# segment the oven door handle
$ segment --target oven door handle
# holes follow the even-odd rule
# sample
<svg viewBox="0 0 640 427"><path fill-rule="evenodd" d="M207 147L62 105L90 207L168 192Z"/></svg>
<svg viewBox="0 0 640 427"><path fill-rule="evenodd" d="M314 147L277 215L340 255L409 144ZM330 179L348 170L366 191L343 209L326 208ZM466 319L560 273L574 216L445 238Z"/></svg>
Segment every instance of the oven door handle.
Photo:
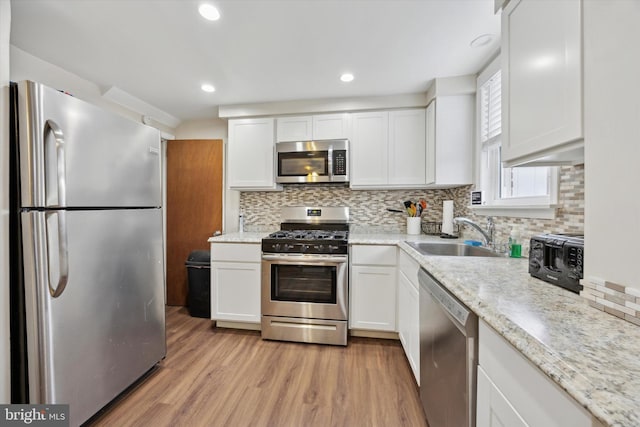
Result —
<svg viewBox="0 0 640 427"><path fill-rule="evenodd" d="M347 256L324 256L302 255L277 255L263 254L261 259L266 261L287 262L291 263L308 262L335 263L347 263Z"/></svg>

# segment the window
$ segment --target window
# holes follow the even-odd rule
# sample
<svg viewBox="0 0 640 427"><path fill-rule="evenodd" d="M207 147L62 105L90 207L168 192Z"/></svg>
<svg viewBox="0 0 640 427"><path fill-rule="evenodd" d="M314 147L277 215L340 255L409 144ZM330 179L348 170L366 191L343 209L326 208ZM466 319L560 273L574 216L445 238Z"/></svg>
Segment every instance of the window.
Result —
<svg viewBox="0 0 640 427"><path fill-rule="evenodd" d="M477 87L478 140L479 141L478 154L479 168L478 185L483 192L483 206L477 208L493 215L520 216L543 218L553 217L553 207L557 198L557 167L533 167L503 168L501 161L501 74L499 57L497 58L478 76ZM546 213L540 210L546 208Z"/></svg>

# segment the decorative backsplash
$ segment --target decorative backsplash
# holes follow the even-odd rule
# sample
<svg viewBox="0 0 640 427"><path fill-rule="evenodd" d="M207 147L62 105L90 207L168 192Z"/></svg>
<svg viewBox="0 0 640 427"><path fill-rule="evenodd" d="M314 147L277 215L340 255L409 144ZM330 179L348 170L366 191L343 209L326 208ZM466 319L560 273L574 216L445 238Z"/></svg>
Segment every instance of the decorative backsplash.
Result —
<svg viewBox="0 0 640 427"><path fill-rule="evenodd" d="M406 225L406 216L403 203L407 199L416 202L420 197L428 201L428 208L422 215L423 221L441 221L443 200L462 200L469 192L468 186L446 190L352 190L346 185L306 185L285 185L283 192L242 192L240 198L240 208L244 213L246 229L277 229L280 224L280 208L284 206L350 206L350 221L352 225L392 232L404 232ZM403 213L388 212L386 208L401 209Z"/></svg>
<svg viewBox="0 0 640 427"><path fill-rule="evenodd" d="M564 166L560 168L559 180L558 207L555 218L550 220L509 217L494 217L495 226L494 241L500 243L507 243L512 226L518 225L523 242L523 256L528 256L529 246L529 239L536 234L547 233L561 233L584 234L584 196L585 192L584 165ZM467 208L470 204L470 191L462 194L466 199L456 203L456 209L462 205L465 215L484 226L486 222L485 217L473 214ZM480 235L474 230L467 227L463 230L463 235L480 239Z"/></svg>
<svg viewBox="0 0 640 427"><path fill-rule="evenodd" d="M469 210L471 185L450 189L428 190L350 190L347 185L306 185L285 185L283 192L242 192L240 196L240 209L244 213L246 230L274 230L279 228L280 220L280 208L284 206L350 206L351 225L376 231L405 232L407 214L388 212L386 208L404 209L403 201L408 200L417 201L420 197L428 201L428 209L422 214L423 222L430 221L438 222L442 220L442 208L444 200L454 200L454 216L466 216L484 226L486 220L484 216L476 215ZM505 217L494 217L495 229L494 240L499 243L507 242L513 224L519 226L523 240L523 256L528 256L528 241L532 235L543 233L584 233L584 166L561 166L559 188L559 205L555 219L551 220ZM462 231L463 236L476 239L482 238L476 231L465 226Z"/></svg>
<svg viewBox="0 0 640 427"><path fill-rule="evenodd" d="M604 279L590 277L580 281L584 288L579 294L587 300L590 306L640 326L640 289L635 288L622 285L603 280Z"/></svg>

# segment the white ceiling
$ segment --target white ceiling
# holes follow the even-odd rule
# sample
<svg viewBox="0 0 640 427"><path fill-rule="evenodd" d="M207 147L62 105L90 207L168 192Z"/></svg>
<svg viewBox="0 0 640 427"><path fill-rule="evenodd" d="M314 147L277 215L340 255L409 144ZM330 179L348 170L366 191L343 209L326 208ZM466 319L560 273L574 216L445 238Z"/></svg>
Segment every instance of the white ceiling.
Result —
<svg viewBox="0 0 640 427"><path fill-rule="evenodd" d="M202 1L184 0L12 0L11 43L24 51L67 70L106 89L115 86L142 100L183 120L215 117L218 105L324 98L385 95L424 92L434 78L476 73L499 48L500 16L493 13L494 0L210 0L221 11L221 20L213 22L204 20L196 11ZM495 41L481 48L470 48L471 40L485 33L495 34ZM208 95L199 88L204 81L213 84L217 92ZM355 75L355 81L345 84L338 77L347 70Z"/></svg>

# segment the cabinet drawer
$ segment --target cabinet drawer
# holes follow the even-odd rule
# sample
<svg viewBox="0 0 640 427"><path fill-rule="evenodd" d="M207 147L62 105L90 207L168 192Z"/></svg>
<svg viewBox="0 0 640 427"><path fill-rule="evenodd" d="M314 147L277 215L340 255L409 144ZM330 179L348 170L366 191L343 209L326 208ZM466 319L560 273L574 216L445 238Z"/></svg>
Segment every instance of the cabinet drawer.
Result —
<svg viewBox="0 0 640 427"><path fill-rule="evenodd" d="M211 243L211 262L222 261L251 262L261 262L261 244L243 243Z"/></svg>
<svg viewBox="0 0 640 427"><path fill-rule="evenodd" d="M396 246L372 245L353 245L351 248L351 264L361 265L396 266Z"/></svg>
<svg viewBox="0 0 640 427"><path fill-rule="evenodd" d="M407 278L411 284L415 289L418 289L418 281L417 277L418 271L420 267L417 261L410 257L407 253L400 249L398 252L398 268Z"/></svg>

